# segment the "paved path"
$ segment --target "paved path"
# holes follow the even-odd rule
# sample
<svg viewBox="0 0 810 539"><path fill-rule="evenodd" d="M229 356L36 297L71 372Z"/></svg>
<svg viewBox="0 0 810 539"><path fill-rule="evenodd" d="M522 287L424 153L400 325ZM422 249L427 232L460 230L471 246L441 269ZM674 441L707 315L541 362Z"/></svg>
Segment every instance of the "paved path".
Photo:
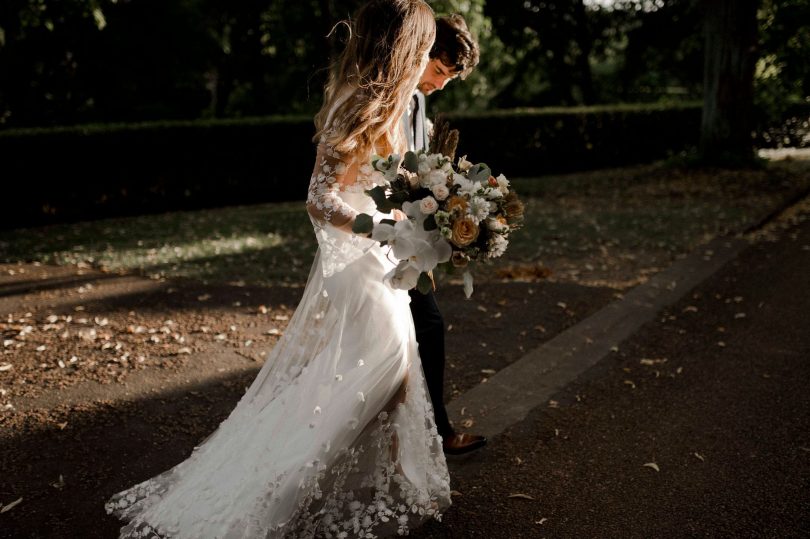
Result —
<svg viewBox="0 0 810 539"><path fill-rule="evenodd" d="M778 242L761 242L751 247L620 345L619 350L589 369L545 405L534 409L477 455L450 463L456 502L441 524L431 524L417 533L416 537L645 537L807 537L810 532L810 318L810 220L782 234Z"/></svg>

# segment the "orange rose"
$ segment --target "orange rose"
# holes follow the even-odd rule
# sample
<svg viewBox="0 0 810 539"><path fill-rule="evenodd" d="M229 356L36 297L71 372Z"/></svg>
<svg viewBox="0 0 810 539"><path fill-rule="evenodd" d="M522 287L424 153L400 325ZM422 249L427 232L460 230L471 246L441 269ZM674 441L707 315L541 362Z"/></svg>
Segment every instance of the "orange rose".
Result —
<svg viewBox="0 0 810 539"><path fill-rule="evenodd" d="M453 224L452 229L451 241L459 247L464 247L470 244L477 239L479 233L479 229L472 219L467 217L456 220Z"/></svg>
<svg viewBox="0 0 810 539"><path fill-rule="evenodd" d="M488 183L490 187L497 188L499 187L499 184L497 180L494 176L490 176L488 180Z"/></svg>

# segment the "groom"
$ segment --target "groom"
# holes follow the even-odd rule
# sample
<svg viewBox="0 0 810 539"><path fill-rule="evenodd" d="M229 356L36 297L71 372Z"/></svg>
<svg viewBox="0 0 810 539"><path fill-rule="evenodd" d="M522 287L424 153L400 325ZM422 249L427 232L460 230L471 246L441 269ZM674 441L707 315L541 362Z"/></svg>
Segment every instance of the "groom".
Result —
<svg viewBox="0 0 810 539"><path fill-rule="evenodd" d="M448 82L458 77L464 80L479 61L479 46L470 33L465 21L460 15L455 14L437 19L436 39L430 54L430 58L408 110L402 119L408 139L409 150L428 150L428 129L425 112L425 96L443 89ZM424 294L413 288L409 293L419 351L428 388L434 410L436 424L443 441L444 453L455 455L464 454L486 445L486 437L463 433L456 433L450 423L443 401L443 390L445 359L444 340L444 322L432 291Z"/></svg>

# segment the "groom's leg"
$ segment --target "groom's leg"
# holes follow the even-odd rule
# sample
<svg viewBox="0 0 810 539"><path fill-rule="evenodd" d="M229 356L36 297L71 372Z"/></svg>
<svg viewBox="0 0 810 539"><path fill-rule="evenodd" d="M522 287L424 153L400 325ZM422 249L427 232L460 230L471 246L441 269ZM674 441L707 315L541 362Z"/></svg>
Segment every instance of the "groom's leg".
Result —
<svg viewBox="0 0 810 539"><path fill-rule="evenodd" d="M410 305L414 321L416 337L428 389L433 406L436 424L439 434L444 438L451 436L454 432L450 424L443 400L443 386L445 362L444 332L445 332L444 322L432 291L425 295L415 289L410 291L411 301Z"/></svg>

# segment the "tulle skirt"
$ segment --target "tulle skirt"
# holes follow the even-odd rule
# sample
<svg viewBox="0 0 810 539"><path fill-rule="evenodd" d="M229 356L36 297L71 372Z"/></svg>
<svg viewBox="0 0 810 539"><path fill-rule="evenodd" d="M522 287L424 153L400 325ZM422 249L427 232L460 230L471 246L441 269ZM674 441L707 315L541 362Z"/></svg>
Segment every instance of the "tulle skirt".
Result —
<svg viewBox="0 0 810 539"><path fill-rule="evenodd" d="M425 386L406 292L392 289L382 278L393 266L384 248L374 245L344 268L325 277L319 250L301 301L285 333L273 349L259 374L228 418L179 465L111 497L105 509L126 521L120 537L226 538L327 537L377 537L405 533L428 517L438 518L450 502L448 474Z"/></svg>

